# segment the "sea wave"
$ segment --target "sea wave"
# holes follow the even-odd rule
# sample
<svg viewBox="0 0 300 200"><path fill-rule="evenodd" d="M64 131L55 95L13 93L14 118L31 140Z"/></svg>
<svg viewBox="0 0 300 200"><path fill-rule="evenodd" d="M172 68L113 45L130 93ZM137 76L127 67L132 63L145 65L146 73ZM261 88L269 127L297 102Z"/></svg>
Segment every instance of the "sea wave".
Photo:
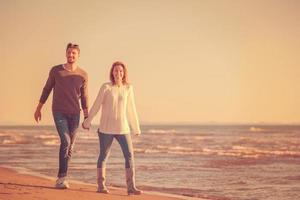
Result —
<svg viewBox="0 0 300 200"><path fill-rule="evenodd" d="M43 144L47 146L54 146L59 145L59 140L55 139L56 140L49 140L43 141Z"/></svg>
<svg viewBox="0 0 300 200"><path fill-rule="evenodd" d="M20 136L16 136L18 135L14 136L10 136L6 138L3 139L1 143L6 145L21 144L26 144L31 143L31 141L24 137Z"/></svg>
<svg viewBox="0 0 300 200"><path fill-rule="evenodd" d="M267 155L284 156L300 156L300 152L298 151L292 151L287 149L285 150L266 150L260 149L253 147L237 146L233 146L232 150L233 149L237 153L248 155L261 155L259 156Z"/></svg>
<svg viewBox="0 0 300 200"><path fill-rule="evenodd" d="M56 138L59 136L55 135L38 135L34 136L34 138L39 139L49 139Z"/></svg>
<svg viewBox="0 0 300 200"><path fill-rule="evenodd" d="M98 141L98 135L92 134L87 134L83 135L79 135L78 137L81 139L94 140Z"/></svg>
<svg viewBox="0 0 300 200"><path fill-rule="evenodd" d="M265 131L265 129L256 127L251 127L248 129L252 132L261 132Z"/></svg>
<svg viewBox="0 0 300 200"><path fill-rule="evenodd" d="M182 155L203 155L207 156L211 155L224 156L236 157L247 158L257 158L262 157L279 156L300 157L300 151L298 150L283 149L281 150L267 150L251 147L238 146L234 146L230 148L225 149L211 148L196 148L177 146L171 147L173 146L163 146L159 145L154 148L137 148L134 150L138 153L153 154L162 153Z"/></svg>
<svg viewBox="0 0 300 200"><path fill-rule="evenodd" d="M177 133L180 131L173 129L150 129L145 131L148 133L152 133L161 134L173 133Z"/></svg>

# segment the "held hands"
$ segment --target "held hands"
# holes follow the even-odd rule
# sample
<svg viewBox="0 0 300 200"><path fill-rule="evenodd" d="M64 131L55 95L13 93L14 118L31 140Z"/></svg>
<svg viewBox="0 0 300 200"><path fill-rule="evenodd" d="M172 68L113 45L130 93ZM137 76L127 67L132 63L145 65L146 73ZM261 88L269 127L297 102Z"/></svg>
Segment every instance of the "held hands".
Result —
<svg viewBox="0 0 300 200"><path fill-rule="evenodd" d="M140 137L141 135L140 131L139 133L134 133L135 136Z"/></svg>
<svg viewBox="0 0 300 200"><path fill-rule="evenodd" d="M87 120L85 119L82 124L82 128L86 130L89 130L90 128L90 124L91 123L87 124Z"/></svg>

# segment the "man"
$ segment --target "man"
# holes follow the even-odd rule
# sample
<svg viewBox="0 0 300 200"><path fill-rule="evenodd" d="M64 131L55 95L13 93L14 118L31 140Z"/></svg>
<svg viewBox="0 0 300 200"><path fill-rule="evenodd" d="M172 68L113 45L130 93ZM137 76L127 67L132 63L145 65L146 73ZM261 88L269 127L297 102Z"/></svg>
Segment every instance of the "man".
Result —
<svg viewBox="0 0 300 200"><path fill-rule="evenodd" d="M76 137L76 131L79 126L80 116L80 111L79 98L80 100L85 119L88 115L88 98L87 89L88 77L85 71L78 67L77 63L80 53L79 45L68 43L66 50L67 63L52 67L50 71L48 79L43 89L38 105L34 114L34 118L38 123L41 119L41 110L53 88L53 93L52 112L57 131L61 141L59 153L59 165L58 178L55 187L61 189L70 188L67 179L68 164L71 157Z"/></svg>

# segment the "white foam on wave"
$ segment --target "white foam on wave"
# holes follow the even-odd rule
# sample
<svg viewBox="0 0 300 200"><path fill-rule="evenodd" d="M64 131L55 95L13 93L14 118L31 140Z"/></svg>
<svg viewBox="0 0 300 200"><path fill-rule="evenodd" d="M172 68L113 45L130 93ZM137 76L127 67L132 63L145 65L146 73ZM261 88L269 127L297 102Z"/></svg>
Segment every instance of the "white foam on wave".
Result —
<svg viewBox="0 0 300 200"><path fill-rule="evenodd" d="M135 152L142 153L150 153L148 154L157 153L166 153L170 154L187 155L199 155L202 153L200 148L200 150L199 150L188 147L176 146L167 146L157 145L156 148L149 149L135 148Z"/></svg>
<svg viewBox="0 0 300 200"><path fill-rule="evenodd" d="M51 139L59 137L56 135L36 135L38 136L34 136L34 138L41 139Z"/></svg>
<svg viewBox="0 0 300 200"><path fill-rule="evenodd" d="M92 134L87 134L85 135L80 135L79 137L82 139L89 139L87 140L91 139L94 140L98 140L98 135Z"/></svg>
<svg viewBox="0 0 300 200"><path fill-rule="evenodd" d="M6 140L3 140L2 144L16 144L14 140L4 139Z"/></svg>
<svg viewBox="0 0 300 200"><path fill-rule="evenodd" d="M255 127L251 127L248 129L252 132L262 132L266 130L261 128Z"/></svg>
<svg viewBox="0 0 300 200"><path fill-rule="evenodd" d="M147 153L145 154L150 153L148 154L155 153L161 153L164 151L153 149L147 149L135 148L134 151L138 153Z"/></svg>
<svg viewBox="0 0 300 200"><path fill-rule="evenodd" d="M264 150L252 147L236 146L234 146L230 149L210 149L204 148L203 151L205 153L208 155L213 154L223 156L243 157L244 158L256 158L268 156L300 156L300 152L296 151L284 150Z"/></svg>
<svg viewBox="0 0 300 200"><path fill-rule="evenodd" d="M145 132L152 133L157 133L161 134L172 133L177 133L179 132L174 129L166 129L168 130L160 129L150 129Z"/></svg>
<svg viewBox="0 0 300 200"><path fill-rule="evenodd" d="M251 155L259 155L261 156L266 155L285 156L300 156L300 152L298 151L292 151L287 149L283 150L264 150L253 147L235 146L233 146L232 150L236 150L237 153Z"/></svg>
<svg viewBox="0 0 300 200"><path fill-rule="evenodd" d="M245 154L240 153L242 152L238 152L231 150L217 149L213 149L205 148L201 151L203 151L202 155L210 155L227 156L236 157L253 158L257 158L257 155Z"/></svg>
<svg viewBox="0 0 300 200"><path fill-rule="evenodd" d="M206 140L207 138L208 137L200 136L196 136L192 139L199 140Z"/></svg>
<svg viewBox="0 0 300 200"><path fill-rule="evenodd" d="M54 140L49 140L43 141L43 144L47 146L54 146L59 145L59 141L56 139Z"/></svg>
<svg viewBox="0 0 300 200"><path fill-rule="evenodd" d="M250 158L255 158L273 156L300 156L300 151L296 149L287 149L273 150L269 150L261 149L253 147L249 147L237 145L227 148L217 148L212 147L206 148L195 148L179 146L169 146L157 145L157 146L151 149L147 149L139 148L135 149L136 152L149 154L162 153L182 155L203 155L210 156L208 155L227 156L235 157Z"/></svg>
<svg viewBox="0 0 300 200"><path fill-rule="evenodd" d="M29 141L25 138L21 136L16 135L14 136L10 136L10 137L3 140L2 143L3 144L27 144L31 142Z"/></svg>
<svg viewBox="0 0 300 200"><path fill-rule="evenodd" d="M171 147L167 148L170 150L181 151L194 151L194 149L189 147L175 146L176 147Z"/></svg>

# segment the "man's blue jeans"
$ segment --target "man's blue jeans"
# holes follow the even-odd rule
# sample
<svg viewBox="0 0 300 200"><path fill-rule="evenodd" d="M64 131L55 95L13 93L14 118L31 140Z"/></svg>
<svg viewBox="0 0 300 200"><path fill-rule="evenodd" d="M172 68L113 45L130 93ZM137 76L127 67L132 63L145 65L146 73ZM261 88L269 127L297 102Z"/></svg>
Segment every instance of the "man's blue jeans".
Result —
<svg viewBox="0 0 300 200"><path fill-rule="evenodd" d="M100 148L100 152L97 165L97 168L105 168L107 159L109 156L110 151L112 143L114 138L117 140L121 147L125 161L125 168L133 168L134 166L134 156L132 143L130 134L124 134L120 135L116 134L108 134L102 133L98 131L99 140Z"/></svg>
<svg viewBox="0 0 300 200"><path fill-rule="evenodd" d="M60 143L59 158L59 166L58 177L63 177L67 176L68 166L69 161L72 155L72 152L74 147L76 136L76 132L79 126L80 117L80 113L76 114L66 114L58 112L53 112L54 121L55 123L58 134L59 135L61 144Z"/></svg>

